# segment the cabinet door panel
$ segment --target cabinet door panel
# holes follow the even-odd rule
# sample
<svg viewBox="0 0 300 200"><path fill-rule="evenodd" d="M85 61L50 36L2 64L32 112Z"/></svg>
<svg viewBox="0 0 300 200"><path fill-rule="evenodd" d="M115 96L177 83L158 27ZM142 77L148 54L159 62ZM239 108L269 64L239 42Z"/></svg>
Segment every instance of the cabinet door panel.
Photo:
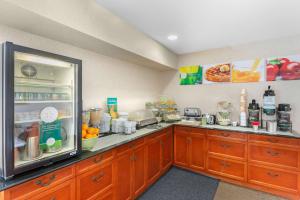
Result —
<svg viewBox="0 0 300 200"><path fill-rule="evenodd" d="M161 137L162 145L162 168L165 169L171 165L172 164L173 156L173 137L172 130L169 129L167 133L166 133Z"/></svg>
<svg viewBox="0 0 300 200"><path fill-rule="evenodd" d="M275 168L269 168L264 166L254 165L249 165L248 174L249 174L248 181L255 184L268 187L273 189L277 189L284 190L284 191L296 193L298 191L299 185L298 181L299 179L299 174L296 172L289 171L277 169Z"/></svg>
<svg viewBox="0 0 300 200"><path fill-rule="evenodd" d="M238 180L246 180L246 163L241 161L236 161L228 159L224 159L211 156L208 156L207 163L207 168L208 172L233 179Z"/></svg>
<svg viewBox="0 0 300 200"><path fill-rule="evenodd" d="M205 166L205 135L194 133L193 134L192 133L188 139L189 141L189 149L190 163L189 161L190 168L194 169L195 170L204 170Z"/></svg>
<svg viewBox="0 0 300 200"><path fill-rule="evenodd" d="M174 160L175 164L176 164L187 167L188 165L188 139L187 141L188 134L186 133L175 132L174 135Z"/></svg>
<svg viewBox="0 0 300 200"><path fill-rule="evenodd" d="M113 182L112 174L113 168L112 164L111 162L104 165L102 165L89 172L84 173L77 177L77 198L80 200L86 200L92 198L93 196L98 194L110 188L112 188Z"/></svg>
<svg viewBox="0 0 300 200"><path fill-rule="evenodd" d="M115 164L116 166L116 181L117 179L116 188L116 199L119 200L126 200L131 199L131 185L132 181L131 166L131 159L132 155L131 151L127 151L127 152L122 154L122 155L117 157L116 160Z"/></svg>
<svg viewBox="0 0 300 200"><path fill-rule="evenodd" d="M148 177L147 179L149 183L152 183L158 177L160 173L161 157L161 147L160 140L159 138L155 138L151 140L150 140L148 144Z"/></svg>
<svg viewBox="0 0 300 200"><path fill-rule="evenodd" d="M75 198L75 181L76 180L72 179L57 186L42 193L31 198L29 199L34 200L56 200L74 200Z"/></svg>
<svg viewBox="0 0 300 200"><path fill-rule="evenodd" d="M212 138L208 137L208 152L211 153L217 154L221 156L226 156L237 159L246 160L246 143L237 141L231 141L220 139Z"/></svg>
<svg viewBox="0 0 300 200"><path fill-rule="evenodd" d="M146 162L146 149L145 145L134 150L133 157L133 181L133 188L135 198L137 196L145 189L146 185Z"/></svg>
<svg viewBox="0 0 300 200"><path fill-rule="evenodd" d="M263 162L267 164L278 165L278 166L287 167L299 168L299 151L296 149L286 148L282 148L280 147L267 145L249 144L249 161Z"/></svg>

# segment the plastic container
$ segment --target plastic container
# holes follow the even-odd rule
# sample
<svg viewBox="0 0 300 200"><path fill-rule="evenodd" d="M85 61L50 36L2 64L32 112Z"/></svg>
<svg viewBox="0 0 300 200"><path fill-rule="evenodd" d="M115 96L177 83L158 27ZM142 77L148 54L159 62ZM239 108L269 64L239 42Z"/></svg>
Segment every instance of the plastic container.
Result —
<svg viewBox="0 0 300 200"><path fill-rule="evenodd" d="M255 122L259 122L260 120L260 108L258 103L255 102L257 101L253 99L251 103L249 104L248 109L248 123L250 127L252 127L252 123Z"/></svg>
<svg viewBox="0 0 300 200"><path fill-rule="evenodd" d="M277 111L278 117L278 122L277 120L278 125L278 129L281 131L290 131L292 130L291 113L291 109L292 111L290 104L279 104L278 109L278 113Z"/></svg>
<svg viewBox="0 0 300 200"><path fill-rule="evenodd" d="M96 144L98 140L98 137L94 137L96 138L82 139L82 149L85 150L89 150L93 149L93 148Z"/></svg>
<svg viewBox="0 0 300 200"><path fill-rule="evenodd" d="M260 123L258 122L260 121L253 121L252 124L251 124L254 131L258 131Z"/></svg>

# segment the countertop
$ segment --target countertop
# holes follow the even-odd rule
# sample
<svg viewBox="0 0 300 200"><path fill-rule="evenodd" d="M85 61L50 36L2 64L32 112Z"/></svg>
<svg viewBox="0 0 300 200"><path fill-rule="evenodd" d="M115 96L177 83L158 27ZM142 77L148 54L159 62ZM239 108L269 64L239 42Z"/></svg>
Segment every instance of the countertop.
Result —
<svg viewBox="0 0 300 200"><path fill-rule="evenodd" d="M153 129L144 128L136 131L136 133L130 135L120 134L115 134L99 138L97 143L94 148L90 151L84 151L78 156L62 161L55 163L50 166L40 168L26 172L16 176L9 180L0 180L0 191L2 191L9 188L25 182L54 171L62 168L76 163L93 156L100 153L114 148L121 145L137 139L148 135L161 130L168 127L172 126L172 124L161 123L159 128Z"/></svg>
<svg viewBox="0 0 300 200"><path fill-rule="evenodd" d="M0 191L2 191L9 188L33 179L43 175L54 171L67 166L74 164L97 154L114 148L121 145L156 132L173 125L179 125L200 128L213 129L222 130L235 131L243 133L271 135L275 136L279 136L295 138L300 138L300 133L279 132L281 131L276 132L276 134L270 133L264 130L260 130L256 131L250 128L238 127L228 126L210 125L200 126L199 122L181 121L182 122L171 123L160 123L160 127L156 129L152 129L144 128L139 130L135 133L130 135L120 134L115 134L99 138L97 143L94 148L90 151L84 151L78 156L71 158L67 160L55 163L53 165L37 169L18 175L14 177L10 180L0 180Z"/></svg>
<svg viewBox="0 0 300 200"><path fill-rule="evenodd" d="M263 129L259 129L258 131L255 131L251 128L246 127L242 127L236 126L238 127L230 126L212 125L199 125L199 122L193 121L189 121L183 120L174 124L179 125L194 127L199 128L212 129L230 131L234 131L243 133L256 134L268 135L273 136L277 136L295 138L300 138L300 133L294 132L296 131L289 132L277 131L274 133L267 132L267 131Z"/></svg>

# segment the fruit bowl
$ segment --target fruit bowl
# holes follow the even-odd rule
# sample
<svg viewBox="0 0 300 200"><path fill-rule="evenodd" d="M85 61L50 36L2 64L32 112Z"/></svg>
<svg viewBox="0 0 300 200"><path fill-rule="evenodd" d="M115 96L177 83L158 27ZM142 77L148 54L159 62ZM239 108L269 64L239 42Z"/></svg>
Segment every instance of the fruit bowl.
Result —
<svg viewBox="0 0 300 200"><path fill-rule="evenodd" d="M82 150L89 150L93 149L93 148L96 144L98 140L98 137L95 137L93 138L84 139L83 137L82 142Z"/></svg>

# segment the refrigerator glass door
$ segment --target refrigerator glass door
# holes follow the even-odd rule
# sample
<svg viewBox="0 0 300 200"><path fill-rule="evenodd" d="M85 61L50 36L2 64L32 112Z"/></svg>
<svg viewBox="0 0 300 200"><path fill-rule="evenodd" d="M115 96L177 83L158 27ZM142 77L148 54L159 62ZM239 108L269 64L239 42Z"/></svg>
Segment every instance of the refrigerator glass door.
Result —
<svg viewBox="0 0 300 200"><path fill-rule="evenodd" d="M76 102L76 64L67 62L60 60L42 56L20 52L14 52L14 145L14 167L16 168L34 164L35 162L68 153L72 154L77 149L77 139Z"/></svg>

